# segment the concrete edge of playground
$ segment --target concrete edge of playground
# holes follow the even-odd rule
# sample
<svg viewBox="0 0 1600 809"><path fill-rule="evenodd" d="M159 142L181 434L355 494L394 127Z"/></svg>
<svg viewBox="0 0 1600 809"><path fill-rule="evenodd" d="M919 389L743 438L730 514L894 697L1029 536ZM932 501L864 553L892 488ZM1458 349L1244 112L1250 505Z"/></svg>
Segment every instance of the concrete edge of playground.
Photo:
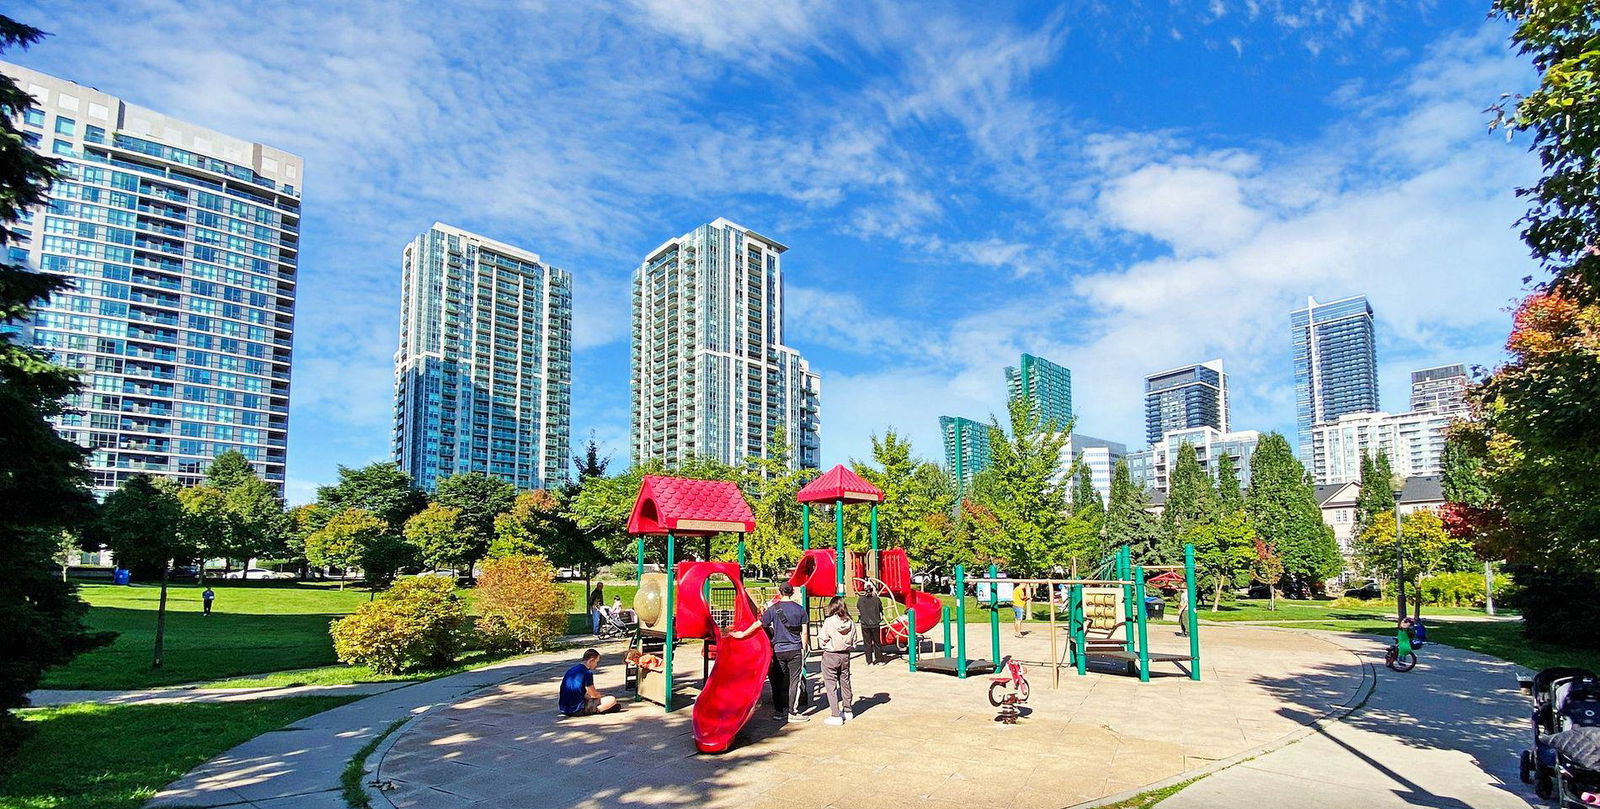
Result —
<svg viewBox="0 0 1600 809"><path fill-rule="evenodd" d="M1084 802L1072 805L1066 809L1090 809L1118 804L1148 793L1165 789L1197 780L1259 757L1304 739L1330 724L1338 722L1364 705L1378 683L1373 663L1359 652L1334 640L1328 636L1338 637L1340 633L1280 627L1252 627L1308 636L1345 651L1357 659L1362 677L1360 684L1350 698L1294 731L1275 739L1240 752L1234 755L1162 780Z"/></svg>

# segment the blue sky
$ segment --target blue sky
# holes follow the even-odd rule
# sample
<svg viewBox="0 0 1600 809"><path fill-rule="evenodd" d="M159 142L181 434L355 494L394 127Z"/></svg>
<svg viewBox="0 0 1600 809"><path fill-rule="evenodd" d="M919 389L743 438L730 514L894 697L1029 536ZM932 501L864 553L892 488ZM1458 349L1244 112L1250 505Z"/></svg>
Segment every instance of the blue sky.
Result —
<svg viewBox="0 0 1600 809"><path fill-rule="evenodd" d="M1236 427L1293 432L1288 311L1306 298L1366 293L1377 310L1383 405L1403 410L1410 369L1448 362L1496 364L1522 277L1535 273L1513 226L1522 209L1511 190L1537 176L1525 146L1486 132L1484 107L1531 84L1533 74L1505 47L1506 26L1485 19L1486 3L1341 0L1097 0L1062 4L679 0L434 4L57 1L15 4L9 13L56 35L13 60L204 125L293 151L307 159L289 464L289 499L300 502L337 467L387 458L401 247L437 219L533 250L575 276L574 440L594 434L625 464L628 414L628 276L650 247L721 215L787 243L788 338L823 375L823 463L865 456L871 435L892 426L936 458L938 414L984 417L1003 406L1003 367L1027 350L1072 368L1080 431L1133 444L1141 441L1143 374L1220 355L1229 367Z"/></svg>

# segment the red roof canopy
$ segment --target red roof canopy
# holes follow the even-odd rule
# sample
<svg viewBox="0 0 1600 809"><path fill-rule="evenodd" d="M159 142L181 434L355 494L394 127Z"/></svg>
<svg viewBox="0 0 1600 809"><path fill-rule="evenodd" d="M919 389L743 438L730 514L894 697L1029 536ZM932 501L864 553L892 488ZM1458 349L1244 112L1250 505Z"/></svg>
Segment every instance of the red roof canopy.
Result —
<svg viewBox="0 0 1600 809"><path fill-rule="evenodd" d="M730 482L648 475L643 478L627 527L628 534L673 534L679 536L706 536L723 532L748 533L754 529L755 522L751 509L736 485Z"/></svg>
<svg viewBox="0 0 1600 809"><path fill-rule="evenodd" d="M880 503L885 499L882 491L843 465L837 466L812 481L797 493L797 502L802 503L843 501L848 503L863 502Z"/></svg>

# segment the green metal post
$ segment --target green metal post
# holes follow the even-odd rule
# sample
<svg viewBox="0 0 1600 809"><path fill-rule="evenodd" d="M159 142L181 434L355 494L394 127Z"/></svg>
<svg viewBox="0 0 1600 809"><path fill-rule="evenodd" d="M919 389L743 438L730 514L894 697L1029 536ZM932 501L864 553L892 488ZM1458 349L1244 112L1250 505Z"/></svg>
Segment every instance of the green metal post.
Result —
<svg viewBox="0 0 1600 809"><path fill-rule="evenodd" d="M870 549L875 558L879 549L878 526L878 503L873 503L870 508L869 526L870 544Z"/></svg>
<svg viewBox="0 0 1600 809"><path fill-rule="evenodd" d="M951 608L945 605L942 609L942 620L944 636L944 641L942 649L945 656L949 656L951 645Z"/></svg>
<svg viewBox="0 0 1600 809"><path fill-rule="evenodd" d="M998 570L996 565L990 564L988 572L991 608L990 612L992 659L997 668L1001 659L1000 654L1000 617L998 611Z"/></svg>
<svg viewBox="0 0 1600 809"><path fill-rule="evenodd" d="M802 552L810 549L810 504L805 502L802 506ZM803 585L799 589L800 603L806 610L809 622L810 606L807 588Z"/></svg>
<svg viewBox="0 0 1600 809"><path fill-rule="evenodd" d="M957 675L959 679L967 678L966 634L965 629L965 579L964 566L957 564L954 572L957 597L956 613L957 629L956 633L957 653Z"/></svg>
<svg viewBox="0 0 1600 809"><path fill-rule="evenodd" d="M1190 678L1195 681L1201 680L1200 665L1200 646L1198 634L1198 605L1196 588L1195 551L1192 544L1185 544L1185 584L1188 596L1189 609L1188 626L1190 653Z"/></svg>
<svg viewBox="0 0 1600 809"><path fill-rule="evenodd" d="M746 563L746 546L744 536L741 534L737 544L737 563L742 568Z"/></svg>
<svg viewBox="0 0 1600 809"><path fill-rule="evenodd" d="M1127 546L1120 548L1119 559L1118 579L1128 581L1132 579L1131 549ZM1126 605L1135 598L1134 588L1130 583L1122 586L1124 593L1124 604ZM1131 636L1124 647L1133 651L1133 638ZM1130 605L1127 609L1133 609Z"/></svg>
<svg viewBox="0 0 1600 809"><path fill-rule="evenodd" d="M917 668L917 656L919 640L916 630L916 623L915 606L910 606L907 611L908 655L908 663L909 671L916 672Z"/></svg>
<svg viewBox="0 0 1600 809"><path fill-rule="evenodd" d="M1139 678L1141 682L1149 682L1149 659L1147 625L1147 611L1144 604L1145 590L1145 575L1143 565L1133 568L1133 577L1137 616L1137 650L1139 665Z"/></svg>
<svg viewBox="0 0 1600 809"><path fill-rule="evenodd" d="M675 540L670 531L667 535L667 589L665 601L666 617L663 657L664 693L663 702L665 711L670 713L673 708L673 665L675 634L675 594L676 590L675 551Z"/></svg>
<svg viewBox="0 0 1600 809"><path fill-rule="evenodd" d="M645 539L642 534L638 539L636 552L637 558L636 582L642 581L642 576L644 571L645 559Z"/></svg>
<svg viewBox="0 0 1600 809"><path fill-rule="evenodd" d="M836 571L836 594L842 597L847 595L845 587L845 571L846 563L844 552L843 501L840 499L835 502L834 515L835 519L836 549L835 563Z"/></svg>
<svg viewBox="0 0 1600 809"><path fill-rule="evenodd" d="M1077 672L1080 676L1086 675L1086 630L1083 624L1085 619L1083 597L1083 584L1072 586L1071 607L1069 611L1073 625L1072 631L1076 647L1075 661Z"/></svg>

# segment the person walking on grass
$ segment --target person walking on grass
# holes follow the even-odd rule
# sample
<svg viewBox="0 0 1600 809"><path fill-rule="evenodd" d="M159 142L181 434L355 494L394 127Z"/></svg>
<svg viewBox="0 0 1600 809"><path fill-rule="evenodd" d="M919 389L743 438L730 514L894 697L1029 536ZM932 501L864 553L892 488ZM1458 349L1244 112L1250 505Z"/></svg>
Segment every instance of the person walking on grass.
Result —
<svg viewBox="0 0 1600 809"><path fill-rule="evenodd" d="M874 665L885 661L882 648L881 637L883 606L882 599L877 593L875 584L869 582L857 602L857 612L862 633L865 656L868 665Z"/></svg>
<svg viewBox="0 0 1600 809"><path fill-rule="evenodd" d="M201 594L203 605L203 615L208 616L212 613L213 605L215 594L211 587L208 585Z"/></svg>
<svg viewBox="0 0 1600 809"><path fill-rule="evenodd" d="M850 652L854 627L844 597L834 596L829 602L819 636L819 645L822 651L822 676L824 691L829 702L830 716L823 724L840 725L853 718L853 694L850 669L851 661Z"/></svg>
<svg viewBox="0 0 1600 809"><path fill-rule="evenodd" d="M773 720L780 722L801 722L809 719L798 713L798 708L804 664L804 648L807 617L805 608L793 600L795 589L788 581L778 584L779 598L768 606L759 619L743 629L728 631L728 637L737 639L747 637L765 628L771 639L773 658L768 671L773 703Z"/></svg>

